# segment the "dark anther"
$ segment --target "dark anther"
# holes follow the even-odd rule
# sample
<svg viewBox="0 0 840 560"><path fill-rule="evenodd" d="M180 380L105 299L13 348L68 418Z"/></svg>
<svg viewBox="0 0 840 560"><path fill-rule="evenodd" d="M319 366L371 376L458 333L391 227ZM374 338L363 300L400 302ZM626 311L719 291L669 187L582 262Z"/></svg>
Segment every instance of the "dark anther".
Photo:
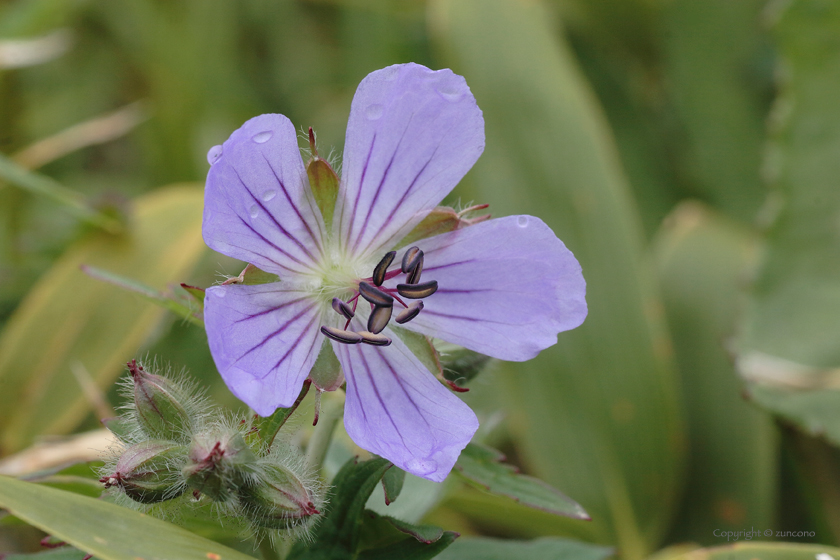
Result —
<svg viewBox="0 0 840 560"><path fill-rule="evenodd" d="M381 286L384 281L387 270L395 258L396 251L389 251L375 267L372 277L373 282L375 286Z"/></svg>
<svg viewBox="0 0 840 560"><path fill-rule="evenodd" d="M415 261L414 266L408 276L406 283L409 284L419 284L420 278L423 268L424 260L423 253L421 250L419 256Z"/></svg>
<svg viewBox="0 0 840 560"><path fill-rule="evenodd" d="M385 307L379 306L375 306L371 313L370 313L367 325L368 331L374 334L379 334L387 325L391 317L393 308L392 306Z"/></svg>
<svg viewBox="0 0 840 560"><path fill-rule="evenodd" d="M332 303L332 308L338 313L343 316L348 320L354 318L354 313L351 307L345 302L338 298L333 298Z"/></svg>
<svg viewBox="0 0 840 560"><path fill-rule="evenodd" d="M394 301L392 296L362 281L359 284L359 291L362 297L363 297L369 302L375 305L385 307L392 306Z"/></svg>
<svg viewBox="0 0 840 560"><path fill-rule="evenodd" d="M397 284L397 290L400 295L406 298L413 299L421 299L430 296L436 292L438 288L438 284L436 280L435 280L413 285L409 284Z"/></svg>
<svg viewBox="0 0 840 560"><path fill-rule="evenodd" d="M401 267L402 272L407 274L411 272L417 264L418 260L422 258L423 254L422 250L415 246L413 246L407 250L403 257Z"/></svg>
<svg viewBox="0 0 840 560"><path fill-rule="evenodd" d="M347 344L356 344L362 341L362 337L357 333L326 326L322 326L320 329L323 334L329 338Z"/></svg>
<svg viewBox="0 0 840 560"><path fill-rule="evenodd" d="M405 309L400 312L394 320L399 324L403 324L410 321L417 316L424 307L424 304L421 300L410 305Z"/></svg>
<svg viewBox="0 0 840 560"><path fill-rule="evenodd" d="M386 336L380 334L376 334L369 332L363 331L358 333L361 337L363 343L365 343L377 346L386 346L390 345L392 341Z"/></svg>

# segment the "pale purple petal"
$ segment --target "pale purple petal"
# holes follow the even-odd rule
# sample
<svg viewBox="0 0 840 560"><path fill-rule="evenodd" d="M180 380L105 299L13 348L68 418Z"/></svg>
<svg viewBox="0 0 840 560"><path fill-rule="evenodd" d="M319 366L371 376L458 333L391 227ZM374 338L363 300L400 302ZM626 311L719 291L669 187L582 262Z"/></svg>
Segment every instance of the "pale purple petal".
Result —
<svg viewBox="0 0 840 560"><path fill-rule="evenodd" d="M482 114L463 77L454 74L448 69L435 72L416 64L396 65L371 73L359 85L352 104L345 144L342 179L337 210L339 234L346 250L353 255L370 255L395 244L450 192L480 156L484 147L484 124Z"/></svg>
<svg viewBox="0 0 840 560"><path fill-rule="evenodd" d="M292 123L284 115L266 114L249 120L220 147L213 148L207 156L211 164L206 183L203 235L208 246L221 253L251 263L264 270L284 276L308 271L319 260L323 245L323 221L311 194Z"/></svg>
<svg viewBox="0 0 840 560"><path fill-rule="evenodd" d="M375 347L364 344L350 345L333 342L333 347L345 373L347 381L347 396L344 423L348 434L360 447L386 458L405 471L436 482L442 481L451 470L460 453L470 440L478 427L478 421L472 410L440 383L390 330L384 332L394 340L389 347Z"/></svg>
<svg viewBox="0 0 840 560"><path fill-rule="evenodd" d="M557 333L578 327L586 317L585 284L578 261L545 223L533 216L511 216L493 220L416 242L425 253L422 281L437 280L439 288L436 293L425 299L423 312L403 327L503 360L522 361L533 358L542 350L556 343Z"/></svg>
<svg viewBox="0 0 840 560"><path fill-rule="evenodd" d="M307 292L284 290L282 282L258 285L238 285L216 286L207 289L204 310L209 346L217 367L230 390L263 417L269 415L278 407L288 407L293 404L316 359L321 346L319 327L322 314L316 301Z"/></svg>

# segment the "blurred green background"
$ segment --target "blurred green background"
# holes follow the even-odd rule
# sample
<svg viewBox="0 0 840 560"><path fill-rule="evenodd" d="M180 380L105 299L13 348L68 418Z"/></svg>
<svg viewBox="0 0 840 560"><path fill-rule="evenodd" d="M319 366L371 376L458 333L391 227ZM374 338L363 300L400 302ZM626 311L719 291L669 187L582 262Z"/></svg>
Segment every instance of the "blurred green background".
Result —
<svg viewBox="0 0 840 560"><path fill-rule="evenodd" d="M78 265L92 264L166 291L181 282L205 286L239 272L241 265L206 249L200 239L201 186L208 167L205 154L252 115L281 112L302 128L314 126L320 146L341 152L351 98L362 77L389 64L412 61L464 75L486 117L486 152L449 200L490 204L495 215L530 213L543 218L579 258L588 284L589 317L581 328L560 335L558 344L527 364L494 364L471 384L466 399L486 422L485 440L504 450L511 461L570 495L591 514L591 523L559 518L453 483L406 513L463 533L528 538L553 534L616 547L623 559L639 560L675 543L727 544L715 531L762 530L811 531L815 536L782 540L840 545L840 179L840 2L828 0L0 0L0 393L0 457L20 451L41 437L97 428L97 418L118 402L111 387L127 359L149 353L193 372L220 403L240 407L217 377L202 330L137 297L83 275ZM112 228L115 217L127 224L121 233Z"/></svg>

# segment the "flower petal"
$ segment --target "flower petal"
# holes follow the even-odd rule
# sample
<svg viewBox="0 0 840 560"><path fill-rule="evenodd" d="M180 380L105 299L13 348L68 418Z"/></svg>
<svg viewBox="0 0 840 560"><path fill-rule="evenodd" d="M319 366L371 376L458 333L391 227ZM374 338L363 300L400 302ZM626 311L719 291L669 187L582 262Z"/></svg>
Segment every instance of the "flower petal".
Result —
<svg viewBox="0 0 840 560"><path fill-rule="evenodd" d="M544 349L557 343L557 333L578 327L586 317L585 284L578 261L545 223L533 216L508 216L415 242L425 253L422 281L437 280L439 289L424 301L424 310L404 327L502 360L521 361L531 359Z"/></svg>
<svg viewBox="0 0 840 560"><path fill-rule="evenodd" d="M321 346L319 327L322 314L317 302L306 292L281 289L281 282L272 284L215 286L207 289L204 310L210 350L221 375L232 392L262 416L268 416L279 407L289 407L294 403L303 382L311 370Z"/></svg>
<svg viewBox="0 0 840 560"><path fill-rule="evenodd" d="M284 115L266 114L249 120L220 147L212 148L208 156L212 163L207 176L203 222L203 236L208 246L221 253L253 264L261 269L283 276L308 271L319 258L323 244L323 221L311 194L292 123Z"/></svg>
<svg viewBox="0 0 840 560"><path fill-rule="evenodd" d="M470 440L478 427L478 420L470 408L448 390L442 386L408 349L400 339L387 329L393 344L387 347L377 347L364 344L350 345L333 342L333 347L344 370L347 381L347 396L344 422L348 435L361 447L386 458L405 471L436 482L442 481L451 470L460 453Z"/></svg>
<svg viewBox="0 0 840 560"><path fill-rule="evenodd" d="M482 114L463 77L454 74L448 69L435 72L415 63L393 66L371 73L359 85L352 104L345 144L342 178L337 209L339 233L347 252L358 256L378 253L384 247L391 247L407 233L451 191L482 153L484 146L484 124Z"/></svg>

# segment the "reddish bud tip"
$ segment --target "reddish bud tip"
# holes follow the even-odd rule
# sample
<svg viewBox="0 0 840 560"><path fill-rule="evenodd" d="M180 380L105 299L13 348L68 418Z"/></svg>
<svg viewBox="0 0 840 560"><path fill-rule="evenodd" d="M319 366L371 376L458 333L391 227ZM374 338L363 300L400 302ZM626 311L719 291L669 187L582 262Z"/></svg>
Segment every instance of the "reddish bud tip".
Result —
<svg viewBox="0 0 840 560"><path fill-rule="evenodd" d="M312 127L309 127L308 133L309 135L310 148L312 153L313 158L317 158L318 156L315 139L315 134Z"/></svg>

